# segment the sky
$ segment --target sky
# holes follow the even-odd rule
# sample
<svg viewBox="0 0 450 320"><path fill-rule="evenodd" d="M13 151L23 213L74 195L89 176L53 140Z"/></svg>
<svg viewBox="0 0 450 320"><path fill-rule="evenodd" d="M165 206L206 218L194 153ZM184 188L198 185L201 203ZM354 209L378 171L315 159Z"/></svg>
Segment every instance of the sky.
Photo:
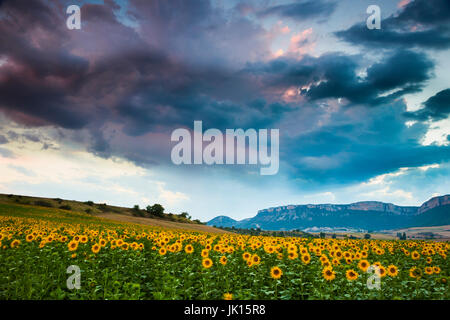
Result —
<svg viewBox="0 0 450 320"><path fill-rule="evenodd" d="M448 194L450 189L450 2L446 0L361 1L357 0L245 0L241 1L207 0L172 0L42 1L0 0L0 193L60 198L125 206L162 204L167 212L180 213L186 211L195 219L206 221L222 214L239 220L254 216L258 210L279 205L317 203L345 203L373 200L405 205L419 205L433 196ZM171 160L171 133L179 127L192 131L195 120L202 121L203 129L279 129L279 172L274 175L260 175L256 165L175 165ZM81 7L81 29L68 30L66 9L72 3ZM366 8L373 3L381 9L381 29L368 29Z"/></svg>

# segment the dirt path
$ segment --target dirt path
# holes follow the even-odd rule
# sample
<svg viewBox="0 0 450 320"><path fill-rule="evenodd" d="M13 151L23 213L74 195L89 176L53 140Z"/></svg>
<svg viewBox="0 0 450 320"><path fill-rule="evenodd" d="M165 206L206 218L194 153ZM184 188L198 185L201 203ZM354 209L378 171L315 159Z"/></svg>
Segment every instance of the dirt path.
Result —
<svg viewBox="0 0 450 320"><path fill-rule="evenodd" d="M204 225L183 223L169 221L156 219L148 218L137 217L119 214L109 213L104 213L96 215L96 216L117 221L134 223L159 227L177 229L181 229L195 231L217 233L230 233L230 232Z"/></svg>

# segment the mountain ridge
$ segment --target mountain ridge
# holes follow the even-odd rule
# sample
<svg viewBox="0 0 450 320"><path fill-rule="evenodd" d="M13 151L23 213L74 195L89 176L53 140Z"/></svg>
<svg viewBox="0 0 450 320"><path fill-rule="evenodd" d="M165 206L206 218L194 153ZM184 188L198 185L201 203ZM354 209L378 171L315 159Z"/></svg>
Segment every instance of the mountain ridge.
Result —
<svg viewBox="0 0 450 320"><path fill-rule="evenodd" d="M450 194L441 196L436 196L426 201L420 206L399 206L394 204L377 201L363 201L347 204L317 204L285 205L258 210L256 216L238 221L226 216L219 216L210 220L207 224L221 227L260 228L266 230L285 230L302 229L314 227L353 228L371 230L392 229L406 227L421 226L425 223L436 225L450 224ZM430 216L424 214L431 211Z"/></svg>

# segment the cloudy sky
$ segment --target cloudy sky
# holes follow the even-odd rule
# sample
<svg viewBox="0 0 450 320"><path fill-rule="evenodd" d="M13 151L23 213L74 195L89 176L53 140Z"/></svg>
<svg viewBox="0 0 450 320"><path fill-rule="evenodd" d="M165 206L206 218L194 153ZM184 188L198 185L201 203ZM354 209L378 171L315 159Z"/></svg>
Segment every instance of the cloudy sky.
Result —
<svg viewBox="0 0 450 320"><path fill-rule="evenodd" d="M186 211L205 222L221 213L238 219L254 216L257 210L277 205L315 203L347 203L364 200L376 200L405 205L419 205L433 196L450 193L450 2L446 0L385 1L335 0L195 0L15 1L0 0L0 192L101 202L127 206L160 203L170 212ZM171 161L171 132L178 127L192 130L194 120L202 120L204 128L280 129L280 167L277 175L261 176L257 167L245 165L225 166L176 166ZM68 30L66 9L71 3L81 6L81 30ZM367 7L376 3L381 9L381 31L366 28Z"/></svg>

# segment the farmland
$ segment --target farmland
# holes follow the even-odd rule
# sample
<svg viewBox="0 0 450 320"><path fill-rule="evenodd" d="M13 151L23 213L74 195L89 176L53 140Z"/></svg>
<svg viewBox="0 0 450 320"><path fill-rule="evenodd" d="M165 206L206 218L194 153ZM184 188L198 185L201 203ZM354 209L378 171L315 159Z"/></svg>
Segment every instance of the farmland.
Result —
<svg viewBox="0 0 450 320"><path fill-rule="evenodd" d="M450 246L448 242L347 239L314 239L287 237L254 236L171 228L111 220L79 212L7 203L0 203L0 299L252 299L449 299L449 270L448 253ZM75 266L81 270L79 288L68 288L67 281L71 274L67 272L68 266ZM376 277L379 281L379 289L367 286L367 279ZM371 264L376 266L374 273L366 272Z"/></svg>

